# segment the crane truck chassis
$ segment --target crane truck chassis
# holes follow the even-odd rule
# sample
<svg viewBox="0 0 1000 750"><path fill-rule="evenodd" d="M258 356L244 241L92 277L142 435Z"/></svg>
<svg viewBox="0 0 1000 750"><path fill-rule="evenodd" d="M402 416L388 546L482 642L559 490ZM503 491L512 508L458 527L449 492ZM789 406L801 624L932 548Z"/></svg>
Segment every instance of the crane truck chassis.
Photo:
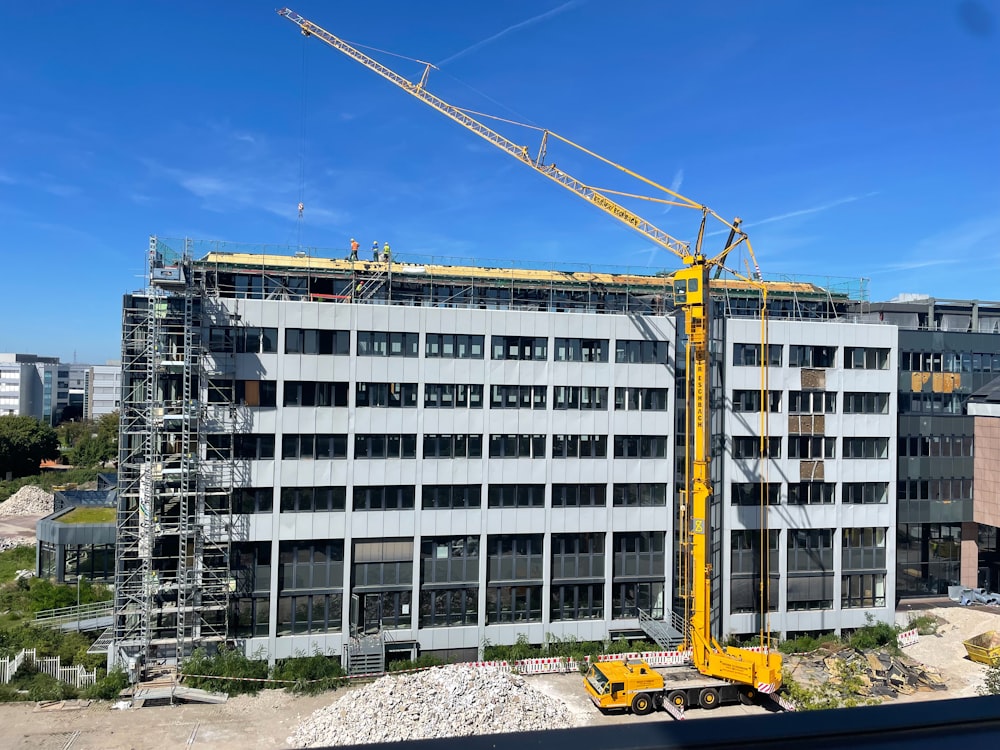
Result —
<svg viewBox="0 0 1000 750"><path fill-rule="evenodd" d="M638 715L644 715L662 709L665 703L681 711L689 707L712 709L723 704L741 703L748 704L755 702L758 694L754 686L737 684L703 675L694 667L686 666L654 669L643 660L602 661L591 665L583 680L588 695L598 710L627 709Z"/></svg>

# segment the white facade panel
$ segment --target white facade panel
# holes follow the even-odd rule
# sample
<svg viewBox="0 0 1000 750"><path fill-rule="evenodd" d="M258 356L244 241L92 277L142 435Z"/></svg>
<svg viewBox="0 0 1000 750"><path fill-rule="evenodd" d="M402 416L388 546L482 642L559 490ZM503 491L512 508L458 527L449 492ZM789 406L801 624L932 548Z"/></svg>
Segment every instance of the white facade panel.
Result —
<svg viewBox="0 0 1000 750"><path fill-rule="evenodd" d="M768 437L781 439L780 456L768 461L734 457L737 437L760 438L759 413L736 413L730 407L724 415L726 446L722 470L722 574L719 579L724 636L752 634L759 628L759 617L742 611L734 600L734 575L738 580L745 571L734 569L733 532L762 529L761 507L736 505L733 484L766 482L780 487L778 502L767 507L766 527L778 533L778 583L778 606L770 615L771 630L788 635L803 631L839 630L864 625L864 612L870 612L880 620L893 623L895 583L895 506L892 495L895 479L897 329L889 326L863 325L832 321L773 321L768 324L768 344L782 347L781 365L768 367L768 390L780 392L780 412L767 414ZM735 390L760 390L761 368L736 364L737 344L760 345L759 321L731 319L726 321L724 378L725 402L732 405ZM845 529L871 529L881 532L884 563L873 568L844 568ZM889 489L887 503L868 505L844 503L845 482L885 482ZM888 350L888 370L846 369L845 347L870 347ZM846 395L851 393L886 394L886 412L879 414L845 414ZM791 346L832 348L831 366L791 367ZM843 592L844 580L863 576L877 576L882 582L870 587L871 599L863 606ZM791 504L792 485L801 494L804 481L832 485L832 494L813 504ZM791 393L835 393L835 409L803 407L791 412ZM793 551L801 534L811 532L831 545L813 552L814 565ZM845 457L846 441L883 441L884 451L870 458ZM801 599L805 590L818 592L815 599ZM833 438L832 455L827 456L825 439ZM869 448L853 443L851 451ZM818 455L801 455L818 448Z"/></svg>

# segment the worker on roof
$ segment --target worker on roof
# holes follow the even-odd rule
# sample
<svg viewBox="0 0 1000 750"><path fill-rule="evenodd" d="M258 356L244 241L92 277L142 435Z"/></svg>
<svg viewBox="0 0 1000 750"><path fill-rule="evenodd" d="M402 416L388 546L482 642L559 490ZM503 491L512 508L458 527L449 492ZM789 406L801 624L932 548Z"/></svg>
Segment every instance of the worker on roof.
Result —
<svg viewBox="0 0 1000 750"><path fill-rule="evenodd" d="M391 259L391 255L390 246L387 241L384 246L382 254L382 258L383 262L388 263Z"/></svg>
<svg viewBox="0 0 1000 750"><path fill-rule="evenodd" d="M358 254L359 244L354 237L350 242L351 251L350 258L351 261L358 261Z"/></svg>
<svg viewBox="0 0 1000 750"><path fill-rule="evenodd" d="M378 241L374 241L372 245L372 249L373 261L379 261L379 246Z"/></svg>

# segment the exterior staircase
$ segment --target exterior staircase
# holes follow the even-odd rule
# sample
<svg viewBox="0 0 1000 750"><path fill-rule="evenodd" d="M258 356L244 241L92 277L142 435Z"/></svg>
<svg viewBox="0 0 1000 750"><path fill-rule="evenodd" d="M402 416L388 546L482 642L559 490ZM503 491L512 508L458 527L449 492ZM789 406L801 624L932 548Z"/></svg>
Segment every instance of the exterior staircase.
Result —
<svg viewBox="0 0 1000 750"><path fill-rule="evenodd" d="M388 273L384 270L379 270L369 275L358 275L353 297L355 302L360 302L370 299L380 291L388 279Z"/></svg>
<svg viewBox="0 0 1000 750"><path fill-rule="evenodd" d="M677 648L684 642L686 626L682 617L671 611L669 620L660 620L653 618L647 611L639 609L639 625L643 632L652 640L664 650L673 650Z"/></svg>
<svg viewBox="0 0 1000 750"><path fill-rule="evenodd" d="M107 654L108 646L114 641L114 628L112 624L94 642L87 650L87 654Z"/></svg>
<svg viewBox="0 0 1000 750"><path fill-rule="evenodd" d="M385 650L384 641L381 633L366 635L351 639L347 648L348 674L354 676L372 674L382 674L385 670Z"/></svg>

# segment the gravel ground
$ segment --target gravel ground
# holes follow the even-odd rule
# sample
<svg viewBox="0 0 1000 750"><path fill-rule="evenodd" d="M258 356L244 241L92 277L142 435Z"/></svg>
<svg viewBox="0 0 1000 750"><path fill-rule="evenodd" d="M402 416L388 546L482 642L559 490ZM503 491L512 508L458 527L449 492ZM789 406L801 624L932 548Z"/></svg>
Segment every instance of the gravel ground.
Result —
<svg viewBox="0 0 1000 750"><path fill-rule="evenodd" d="M905 654L937 670L948 683L949 690L935 695L941 698L956 698L976 696L985 676L987 666L969 660L963 641L990 630L1000 630L1000 609L978 605L965 607L954 605L928 608L920 611L914 610L913 614L930 614L941 621L936 635L921 636L919 642L904 649ZM928 695L920 693L913 697Z"/></svg>

